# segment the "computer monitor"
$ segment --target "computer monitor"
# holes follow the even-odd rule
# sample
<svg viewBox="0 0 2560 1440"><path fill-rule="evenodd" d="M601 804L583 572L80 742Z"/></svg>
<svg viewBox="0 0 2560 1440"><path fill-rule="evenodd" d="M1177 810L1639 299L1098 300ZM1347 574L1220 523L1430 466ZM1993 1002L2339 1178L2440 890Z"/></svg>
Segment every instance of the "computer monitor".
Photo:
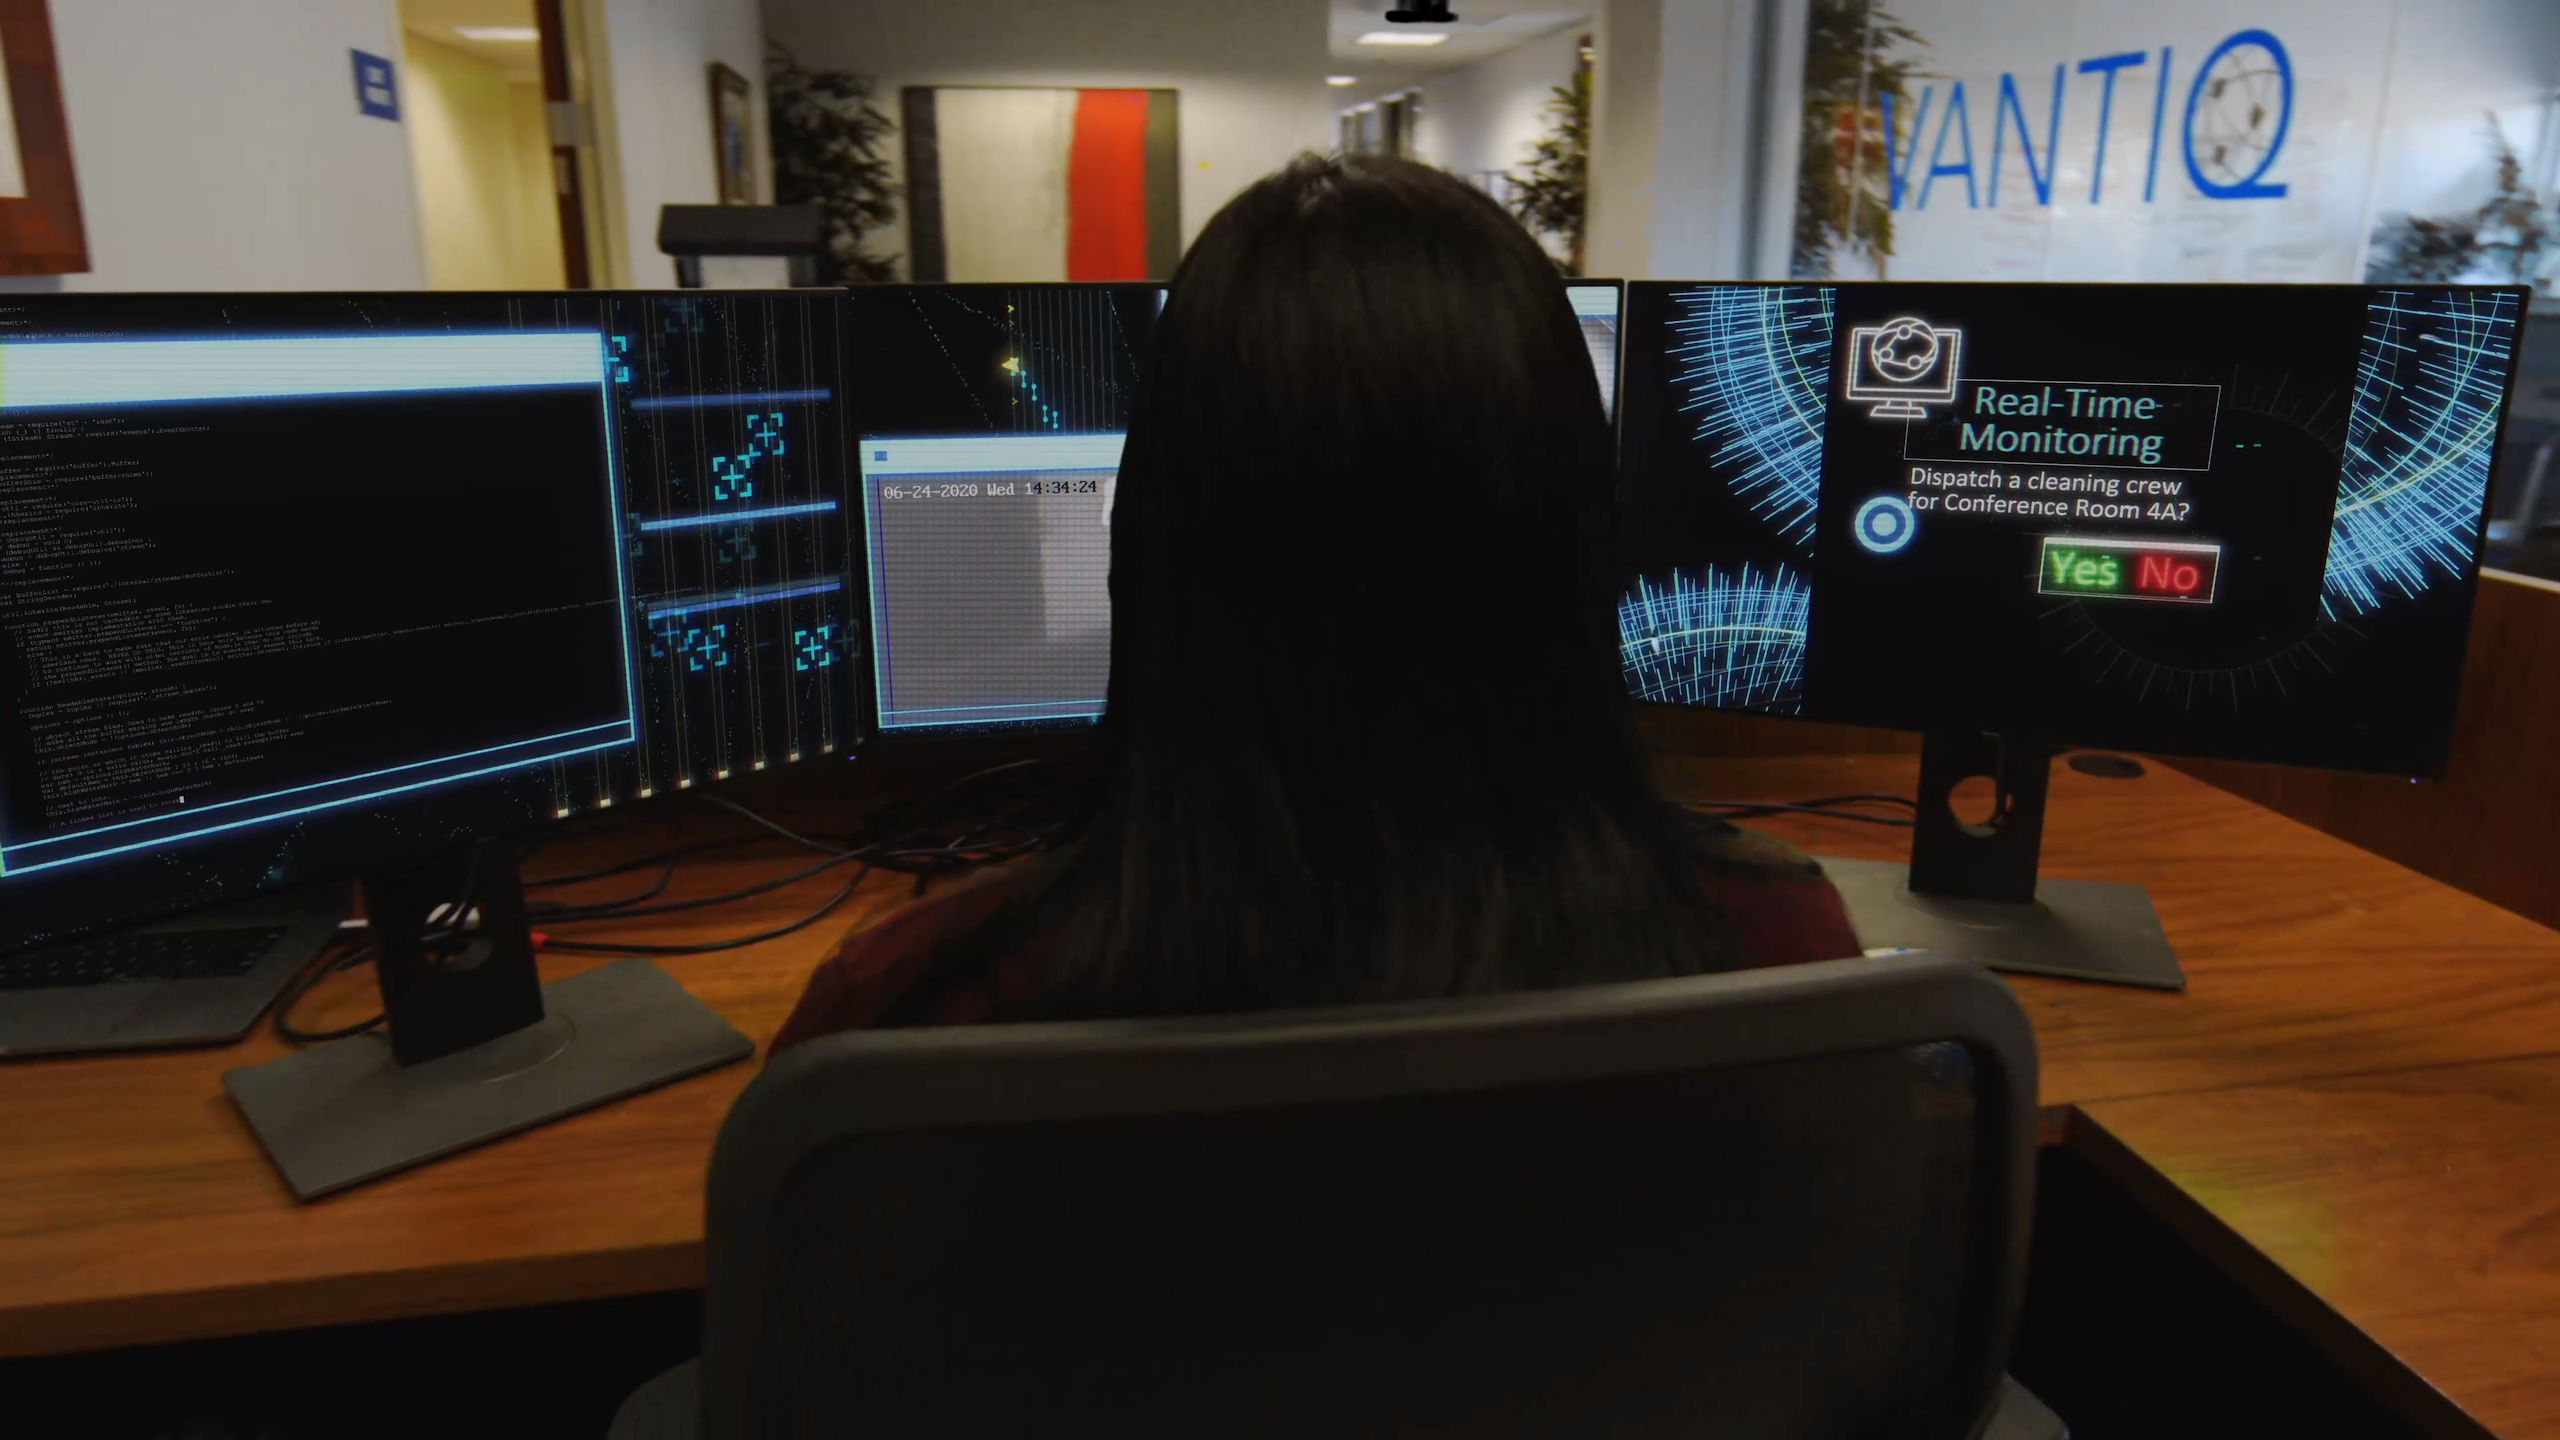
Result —
<svg viewBox="0 0 2560 1440"><path fill-rule="evenodd" d="M226 1085L299 1194L316 1194L752 1052L746 1040L646 962L622 962L541 986L509 849L489 843L575 814L792 762L849 757L862 734L858 573L842 305L833 294L32 296L0 302L0 684L0 942L20 946L333 877L364 876L390 1042L343 1042L226 1075Z"/></svg>
<svg viewBox="0 0 2560 1440"><path fill-rule="evenodd" d="M870 593L870 667L878 729L884 737L1089 726L1101 713L1109 670L1108 521L1127 416L1144 373L1165 288L1153 284L866 286L848 294ZM1606 402L1615 404L1621 284L1594 280L1566 286Z"/></svg>
<svg viewBox="0 0 2560 1440"><path fill-rule="evenodd" d="M2024 905L2037 898L2033 868L2046 756L2061 743L2415 775L2437 772L2449 740L2476 577L2484 500L2526 297L2519 289L2444 287L1652 283L1629 286L1621 461L1635 565L1620 611L1625 678L1638 698L1920 731L1936 737L1923 791L1961 773L1995 771L2011 801L2005 856L1986 860L1927 794L1909 887L1920 894ZM2108 912L2109 933L2158 932L2147 904ZM1963 760L1958 735L2009 742Z"/></svg>
<svg viewBox="0 0 2560 1440"><path fill-rule="evenodd" d="M884 737L1089 725L1102 711L1109 670L1108 519L1126 425L1147 363L1165 287L1151 284L866 286L846 298L859 431L858 459L869 570L870 667L879 730Z"/></svg>
<svg viewBox="0 0 2560 1440"><path fill-rule="evenodd" d="M428 855L460 843L799 759L849 756L860 733L858 603L839 311L831 295L35 295L0 302L0 666L10 703L0 733L0 947L35 944Z"/></svg>
<svg viewBox="0 0 2560 1440"><path fill-rule="evenodd" d="M1600 388L1606 412L1615 420L1619 361L1619 336L1623 286L1620 281L1579 281L1566 285L1567 296L1583 332Z"/></svg>

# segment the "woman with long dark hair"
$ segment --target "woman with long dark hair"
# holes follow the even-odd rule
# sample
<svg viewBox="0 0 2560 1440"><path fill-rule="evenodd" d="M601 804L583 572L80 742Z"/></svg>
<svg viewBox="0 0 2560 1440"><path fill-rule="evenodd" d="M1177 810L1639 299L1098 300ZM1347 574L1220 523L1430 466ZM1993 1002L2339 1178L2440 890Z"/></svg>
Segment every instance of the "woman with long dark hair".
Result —
<svg viewBox="0 0 2560 1440"><path fill-rule="evenodd" d="M1112 654L1098 787L1056 850L1027 865L980 876L852 935L819 972L776 1045L856 1025L1219 1012L1444 996L1696 973L1857 953L1836 895L1808 860L1728 827L1693 825L1657 795L1619 671L1611 434L1587 350L1551 260L1495 203L1446 173L1400 159L1308 156L1249 188L1208 223L1174 278L1125 447L1111 519Z"/></svg>

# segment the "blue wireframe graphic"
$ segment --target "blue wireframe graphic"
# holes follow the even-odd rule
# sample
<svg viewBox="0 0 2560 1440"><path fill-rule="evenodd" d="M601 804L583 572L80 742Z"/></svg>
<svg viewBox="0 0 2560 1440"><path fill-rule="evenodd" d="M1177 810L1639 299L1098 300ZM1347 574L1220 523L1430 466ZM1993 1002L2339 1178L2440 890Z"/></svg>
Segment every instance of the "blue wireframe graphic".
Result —
<svg viewBox="0 0 2560 1440"><path fill-rule="evenodd" d="M1753 709L1791 715L1801 709L1810 587L1783 566L1761 575L1746 563L1737 574L1708 566L1702 579L1675 570L1666 588L1641 579L1622 597L1619 610L1622 668L1629 693L1638 700L1682 705Z"/></svg>
<svg viewBox="0 0 2560 1440"><path fill-rule="evenodd" d="M786 453L781 431L783 419L782 412L756 412L747 417L749 443L740 454L715 456L712 461L712 497L715 502L752 497L756 491L750 471L755 460Z"/></svg>
<svg viewBox="0 0 2560 1440"><path fill-rule="evenodd" d="M2324 608L2332 618L2372 612L2396 596L2415 597L2439 582L2458 580L2470 567L2496 441L2501 398L2516 341L2518 305L2512 293L2462 290L2390 290L2371 300L2348 431L2325 579Z"/></svg>
<svg viewBox="0 0 2560 1440"><path fill-rule="evenodd" d="M1834 289L1809 286L1711 286L1680 292L1671 328L1682 340L1669 353L1681 413L1696 416L1698 442L1714 446L1713 459L1735 471L1730 490L1786 540L1809 551L1814 532L1830 369Z"/></svg>
<svg viewBox="0 0 2560 1440"><path fill-rule="evenodd" d="M615 382L628 383L631 377L628 355L629 337L622 335L611 336L611 352L608 357L608 362L613 368L612 377ZM638 407L645 408L648 402L634 402Z"/></svg>

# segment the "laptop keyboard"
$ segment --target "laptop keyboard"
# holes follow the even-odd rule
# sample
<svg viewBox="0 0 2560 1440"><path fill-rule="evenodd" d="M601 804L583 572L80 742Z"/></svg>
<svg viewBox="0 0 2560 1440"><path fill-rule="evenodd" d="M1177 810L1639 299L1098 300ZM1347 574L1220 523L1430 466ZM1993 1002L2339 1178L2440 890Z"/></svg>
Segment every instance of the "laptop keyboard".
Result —
<svg viewBox="0 0 2560 1440"><path fill-rule="evenodd" d="M145 932L101 937L60 947L0 957L0 991L40 989L139 982L234 977L248 973L288 929L280 926Z"/></svg>

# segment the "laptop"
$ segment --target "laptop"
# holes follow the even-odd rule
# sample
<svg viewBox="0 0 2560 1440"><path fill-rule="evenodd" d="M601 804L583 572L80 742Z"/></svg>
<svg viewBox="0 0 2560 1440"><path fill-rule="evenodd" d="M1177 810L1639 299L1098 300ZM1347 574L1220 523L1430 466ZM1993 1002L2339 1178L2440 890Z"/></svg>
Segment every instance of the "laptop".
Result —
<svg viewBox="0 0 2560 1440"><path fill-rule="evenodd" d="M245 1035L289 982L330 943L350 909L346 886L328 886L274 896L58 946L0 955L0 1058L229 1043Z"/></svg>

